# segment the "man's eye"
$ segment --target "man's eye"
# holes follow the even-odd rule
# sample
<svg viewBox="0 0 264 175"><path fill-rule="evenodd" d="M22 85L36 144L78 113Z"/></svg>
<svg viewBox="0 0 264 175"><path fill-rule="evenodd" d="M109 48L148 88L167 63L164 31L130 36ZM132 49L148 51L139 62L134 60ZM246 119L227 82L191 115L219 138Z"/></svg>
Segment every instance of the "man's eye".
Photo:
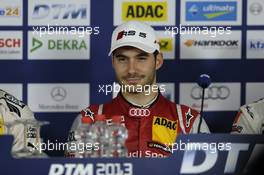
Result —
<svg viewBox="0 0 264 175"><path fill-rule="evenodd" d="M124 58L118 58L118 61L123 62L127 59Z"/></svg>
<svg viewBox="0 0 264 175"><path fill-rule="evenodd" d="M144 57L138 57L138 60L143 61L144 61L148 58Z"/></svg>

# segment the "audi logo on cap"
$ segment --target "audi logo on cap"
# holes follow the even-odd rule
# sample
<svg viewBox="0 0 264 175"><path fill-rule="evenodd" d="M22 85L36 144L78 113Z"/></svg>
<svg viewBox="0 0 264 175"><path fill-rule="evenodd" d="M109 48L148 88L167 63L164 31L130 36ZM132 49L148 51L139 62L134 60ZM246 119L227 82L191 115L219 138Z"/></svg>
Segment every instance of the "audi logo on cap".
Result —
<svg viewBox="0 0 264 175"><path fill-rule="evenodd" d="M145 108L130 108L129 110L129 114L130 116L139 117L143 117L151 115L150 114L150 110Z"/></svg>
<svg viewBox="0 0 264 175"><path fill-rule="evenodd" d="M205 94L205 98L203 99L209 99L216 100L218 99L223 100L228 98L230 94L230 89L226 86L220 86L212 85L214 86L210 86L207 90L206 88ZM197 100L201 99L202 97L202 89L200 87L196 86L192 88L191 93L191 98Z"/></svg>

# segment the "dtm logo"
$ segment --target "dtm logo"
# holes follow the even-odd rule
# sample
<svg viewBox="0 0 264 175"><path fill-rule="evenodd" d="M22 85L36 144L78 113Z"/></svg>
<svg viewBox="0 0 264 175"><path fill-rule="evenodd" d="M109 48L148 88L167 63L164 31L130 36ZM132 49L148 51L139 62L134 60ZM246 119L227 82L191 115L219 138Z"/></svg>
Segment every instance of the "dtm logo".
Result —
<svg viewBox="0 0 264 175"><path fill-rule="evenodd" d="M203 174L207 175L216 174L227 174L231 175L244 174L259 174L254 172L256 172L262 169L263 165L264 146L263 141L263 136L253 136L255 135L238 137L238 136L215 135L211 136L207 136L206 140L199 142L191 141L190 143L188 137L188 142L185 147L182 161L179 174ZM187 141L187 139L179 139L183 143ZM232 143L228 142L232 139ZM196 141L199 139L196 136Z"/></svg>
<svg viewBox="0 0 264 175"><path fill-rule="evenodd" d="M128 31L122 31L118 33L116 41L117 40L122 39L124 35L125 36L135 36L136 35L136 31L132 30ZM138 36L142 38L146 38L147 36L147 34L143 32L139 32Z"/></svg>
<svg viewBox="0 0 264 175"><path fill-rule="evenodd" d="M135 117L145 117L150 115L150 110L149 109L141 108L130 108L129 111L129 115Z"/></svg>
<svg viewBox="0 0 264 175"><path fill-rule="evenodd" d="M237 17L237 2L230 2L226 1L228 2L186 2L186 11L185 18L186 16L186 21L236 21Z"/></svg>
<svg viewBox="0 0 264 175"><path fill-rule="evenodd" d="M78 6L74 4L54 4L50 5L44 4L36 4L33 9L32 19L33 18L34 19L45 19L43 18L56 19L62 20L69 19L86 19L87 17L87 5L83 4Z"/></svg>
<svg viewBox="0 0 264 175"><path fill-rule="evenodd" d="M58 164L55 163L51 164L49 171L49 175L62 175L75 174L79 174L92 175L93 173L93 164L85 164L87 165L82 164L70 163L62 164Z"/></svg>
<svg viewBox="0 0 264 175"><path fill-rule="evenodd" d="M215 100L220 99L218 100L223 100L227 99L230 95L230 89L226 86L218 86L215 85L211 86L207 89L206 89L205 93L205 97L206 101L208 99ZM196 86L194 86L191 91L191 98L195 100L198 100L202 98L202 91L200 87Z"/></svg>
<svg viewBox="0 0 264 175"><path fill-rule="evenodd" d="M21 46L21 39L15 38L0 38L0 48L6 47L7 48L20 48Z"/></svg>

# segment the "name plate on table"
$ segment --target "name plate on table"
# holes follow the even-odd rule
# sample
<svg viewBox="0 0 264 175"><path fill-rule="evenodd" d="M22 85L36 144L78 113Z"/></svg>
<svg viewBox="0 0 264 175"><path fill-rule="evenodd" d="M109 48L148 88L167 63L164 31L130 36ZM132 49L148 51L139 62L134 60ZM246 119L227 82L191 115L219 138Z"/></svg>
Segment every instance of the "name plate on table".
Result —
<svg viewBox="0 0 264 175"><path fill-rule="evenodd" d="M170 157L166 158L95 158L77 159L53 157L47 158L23 158L17 159L12 157L10 153L13 136L0 136L0 154L1 174L9 175L13 174L42 175L100 175L141 175L145 174L158 175L193 174L245 174L255 174L260 171L263 172L264 166L264 137L261 135L240 135L218 134L199 134L195 135L182 135L178 136L176 143L171 144L171 150L173 153Z"/></svg>

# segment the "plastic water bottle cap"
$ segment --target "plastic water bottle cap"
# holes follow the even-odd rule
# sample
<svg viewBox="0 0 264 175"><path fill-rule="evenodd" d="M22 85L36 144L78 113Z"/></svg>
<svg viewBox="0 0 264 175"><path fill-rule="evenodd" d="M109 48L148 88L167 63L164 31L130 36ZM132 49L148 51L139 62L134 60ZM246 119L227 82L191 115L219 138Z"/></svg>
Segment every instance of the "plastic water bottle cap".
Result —
<svg viewBox="0 0 264 175"><path fill-rule="evenodd" d="M95 116L95 121L105 121L106 120L106 116L103 114L98 114L96 115Z"/></svg>
<svg viewBox="0 0 264 175"><path fill-rule="evenodd" d="M112 116L112 122L115 123L121 123L121 115L116 115Z"/></svg>
<svg viewBox="0 0 264 175"><path fill-rule="evenodd" d="M92 118L88 117L82 117L81 120L82 123L92 124L93 122Z"/></svg>

